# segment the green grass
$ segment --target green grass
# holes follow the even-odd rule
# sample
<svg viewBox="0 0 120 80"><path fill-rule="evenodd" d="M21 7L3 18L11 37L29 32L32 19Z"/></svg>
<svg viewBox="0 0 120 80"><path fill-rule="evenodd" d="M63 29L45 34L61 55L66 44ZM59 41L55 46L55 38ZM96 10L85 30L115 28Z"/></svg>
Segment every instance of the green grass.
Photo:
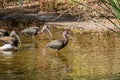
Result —
<svg viewBox="0 0 120 80"><path fill-rule="evenodd" d="M93 21L95 22L102 25L102 26L106 27L112 31L120 35L120 32L117 32L120 31L120 1L118 0L99 0L101 3L101 5L99 5L100 9L101 7L103 11L104 9L105 13L106 11L108 15L109 14L115 19L116 19L119 24L118 24L113 21L112 22L112 18L105 15L104 12L102 12L98 10L93 8L86 4L84 4L76 0L70 0L72 1L87 8L92 11L96 11L96 13L101 15L102 16L107 20L112 23L115 28L115 29L110 28L109 26L105 25L103 24L105 23L101 23L97 21ZM94 19L90 18L88 19L92 20ZM115 30L116 29L117 29L117 31Z"/></svg>
<svg viewBox="0 0 120 80"><path fill-rule="evenodd" d="M100 0L106 7L113 15L115 17L118 19L120 19L120 0L106 0L108 1L104 0Z"/></svg>

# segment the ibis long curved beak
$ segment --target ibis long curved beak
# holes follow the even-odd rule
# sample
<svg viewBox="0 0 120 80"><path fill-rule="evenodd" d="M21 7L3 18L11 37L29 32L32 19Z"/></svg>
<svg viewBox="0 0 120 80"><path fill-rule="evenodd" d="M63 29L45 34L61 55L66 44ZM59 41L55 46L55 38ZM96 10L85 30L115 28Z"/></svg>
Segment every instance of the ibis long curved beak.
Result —
<svg viewBox="0 0 120 80"><path fill-rule="evenodd" d="M18 35L17 35L15 31L12 31L10 35L10 37L15 36L16 36L16 37L18 40L20 44L19 43L19 47L21 47L21 40Z"/></svg>
<svg viewBox="0 0 120 80"><path fill-rule="evenodd" d="M17 34L14 35L17 37L17 38L20 44L19 43L19 47L21 47L21 40Z"/></svg>
<svg viewBox="0 0 120 80"><path fill-rule="evenodd" d="M46 30L49 34L50 38L52 38L52 34L48 26L44 25L41 31L37 32L40 33L42 33Z"/></svg>
<svg viewBox="0 0 120 80"><path fill-rule="evenodd" d="M69 34L66 35L73 40L73 37Z"/></svg>
<svg viewBox="0 0 120 80"><path fill-rule="evenodd" d="M52 34L50 30L51 29L46 28L46 29L48 32L51 39L52 39Z"/></svg>

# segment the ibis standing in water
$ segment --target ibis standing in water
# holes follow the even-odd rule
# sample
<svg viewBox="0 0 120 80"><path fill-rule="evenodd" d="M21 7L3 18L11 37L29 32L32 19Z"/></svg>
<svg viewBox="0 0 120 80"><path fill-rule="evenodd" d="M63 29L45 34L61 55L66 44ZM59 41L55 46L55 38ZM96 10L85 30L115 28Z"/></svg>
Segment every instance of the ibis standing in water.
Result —
<svg viewBox="0 0 120 80"><path fill-rule="evenodd" d="M22 34L31 35L32 35L33 41L34 44L34 40L35 38L34 37L38 34L40 34L44 32L46 30L47 30L50 36L50 38L52 38L52 34L48 26L46 25L45 24L41 30L40 31L39 27L33 27L27 28L21 31Z"/></svg>
<svg viewBox="0 0 120 80"><path fill-rule="evenodd" d="M68 44L69 40L68 36L69 37L70 36L71 37L65 30L63 33L63 38L65 39L58 39L51 42L46 45L46 47L54 49L59 50L63 48Z"/></svg>
<svg viewBox="0 0 120 80"><path fill-rule="evenodd" d="M12 49L12 50L17 50L18 49L18 40L19 40L20 43L20 46L21 46L21 41L17 34L15 33L15 31L12 31L9 36L4 36L0 38L0 41L2 41L4 45L0 47L0 50L11 50ZM16 36L14 37L14 36ZM15 37L17 37L15 38ZM16 39L16 38L18 38ZM17 40L17 39L19 39Z"/></svg>

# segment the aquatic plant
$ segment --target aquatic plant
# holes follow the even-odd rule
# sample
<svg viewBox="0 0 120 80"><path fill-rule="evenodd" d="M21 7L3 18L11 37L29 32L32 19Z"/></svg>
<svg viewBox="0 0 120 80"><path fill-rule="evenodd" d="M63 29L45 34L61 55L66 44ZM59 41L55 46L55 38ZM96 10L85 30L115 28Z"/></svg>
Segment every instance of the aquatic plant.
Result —
<svg viewBox="0 0 120 80"><path fill-rule="evenodd" d="M120 1L118 0L106 0L108 1L104 0L100 0L106 7L113 15L115 17L118 19L120 19Z"/></svg>
<svg viewBox="0 0 120 80"><path fill-rule="evenodd" d="M92 19L91 20L98 23L99 24L108 28L112 31L118 34L120 34L118 31L120 31L120 20L119 22L120 18L120 4L119 0L99 0L99 3L100 1L103 5L104 6L99 5L99 7L103 9L105 13L106 11L108 15L109 14L111 16L106 16L105 14L100 11L96 9L94 9L88 5L81 3L80 2L75 0L70 0L72 1L87 8L93 11L94 11L99 14L110 22L114 25L115 29L113 29L106 25L103 24L105 23L101 23L98 21L96 21L91 18L88 19ZM117 22L116 24L113 20L112 22L112 18L110 17L112 17L117 20ZM118 30L115 30L116 29Z"/></svg>
<svg viewBox="0 0 120 80"><path fill-rule="evenodd" d="M23 4L23 0L18 0L19 5L21 8Z"/></svg>

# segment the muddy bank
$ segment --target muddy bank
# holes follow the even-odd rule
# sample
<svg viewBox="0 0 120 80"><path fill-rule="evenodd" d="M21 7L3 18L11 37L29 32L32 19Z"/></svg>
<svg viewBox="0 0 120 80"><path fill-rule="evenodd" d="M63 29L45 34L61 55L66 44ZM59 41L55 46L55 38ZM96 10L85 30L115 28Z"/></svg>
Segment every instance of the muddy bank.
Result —
<svg viewBox="0 0 120 80"><path fill-rule="evenodd" d="M72 30L77 32L84 31L97 31L101 32L108 31L112 31L109 29L112 29L116 31L119 31L119 29L116 29L114 25L112 23L105 19L95 19L93 20L100 22L98 23L91 20L76 21L72 22L48 22L45 24L50 24L52 28L52 26L66 27L65 28L65 29L69 29L68 28ZM111 19L116 23L117 23L115 19ZM100 23L102 24L99 24ZM104 25L106 26L103 26Z"/></svg>
<svg viewBox="0 0 120 80"><path fill-rule="evenodd" d="M77 21L78 20L76 16L72 16L67 14L61 15L57 13L51 13L37 14L33 14L19 13L13 13L7 12L9 13L0 12L0 21L2 21L8 23L10 22L12 24L16 24L17 27L17 24L30 24L35 23L40 25L45 23L48 22L66 22Z"/></svg>
<svg viewBox="0 0 120 80"><path fill-rule="evenodd" d="M69 14L63 13L42 13L40 12L39 14L39 8L30 8L32 9L24 8L14 8L10 9L0 9L0 20L5 21L12 21L17 22L17 21L21 23L26 22L45 22L60 21L58 22L63 21L76 21L77 20L77 16L73 16Z"/></svg>
<svg viewBox="0 0 120 80"><path fill-rule="evenodd" d="M13 9L11 10L4 10L0 11L0 21L5 22L5 25L4 26L17 27L22 24L24 26L28 25L27 26L27 27L34 23L35 26L38 26L46 24L50 24L51 26L55 26L62 25L61 27L69 28L76 31L85 30L100 31L107 31L111 29L115 29L113 30L117 31L112 23L105 19L101 18L94 18L94 20L99 22L102 24L99 24L93 21L86 19L86 21L82 15L78 17L79 16L74 16L67 14L61 14L63 15L56 13L48 13L38 14L34 13L38 10L36 9L37 10L22 9ZM114 19L111 20L116 23L118 22ZM4 27L2 26L4 25L0 25L0 27ZM107 26L102 26L105 25ZM17 12L15 11L17 10Z"/></svg>

